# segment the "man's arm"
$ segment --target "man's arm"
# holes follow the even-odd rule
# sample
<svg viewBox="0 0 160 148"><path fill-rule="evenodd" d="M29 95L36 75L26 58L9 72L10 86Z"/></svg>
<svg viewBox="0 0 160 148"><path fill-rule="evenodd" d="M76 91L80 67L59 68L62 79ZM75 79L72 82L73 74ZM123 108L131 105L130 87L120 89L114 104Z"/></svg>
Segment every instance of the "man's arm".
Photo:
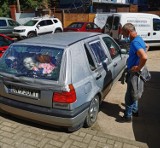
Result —
<svg viewBox="0 0 160 148"><path fill-rule="evenodd" d="M139 49L137 52L138 57L139 55L140 61L138 66L133 66L131 69L131 71L136 72L140 71L143 67L145 64L147 60L147 55L145 51L143 50L145 49Z"/></svg>

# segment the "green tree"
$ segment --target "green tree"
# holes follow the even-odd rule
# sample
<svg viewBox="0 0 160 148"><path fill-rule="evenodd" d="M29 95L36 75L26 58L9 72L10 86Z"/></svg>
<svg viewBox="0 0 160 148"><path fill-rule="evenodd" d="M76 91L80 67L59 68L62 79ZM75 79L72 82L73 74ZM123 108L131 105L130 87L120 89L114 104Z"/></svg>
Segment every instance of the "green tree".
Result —
<svg viewBox="0 0 160 148"><path fill-rule="evenodd" d="M9 1L7 0L0 0L0 7L1 5L0 10L0 16L3 17L10 17L10 13L8 12L10 12L9 5Z"/></svg>
<svg viewBox="0 0 160 148"><path fill-rule="evenodd" d="M23 11L30 8L34 9L39 8L46 8L47 4L48 6L51 0L18 0L20 1L21 11ZM10 10L9 5L14 4L16 5L17 0L0 0L0 7L1 5L0 10L0 16L9 17L10 15Z"/></svg>
<svg viewBox="0 0 160 148"><path fill-rule="evenodd" d="M48 5L50 0L20 0L21 9L24 10L30 8L34 9L37 8L41 8L39 7L44 8L47 6L45 5Z"/></svg>

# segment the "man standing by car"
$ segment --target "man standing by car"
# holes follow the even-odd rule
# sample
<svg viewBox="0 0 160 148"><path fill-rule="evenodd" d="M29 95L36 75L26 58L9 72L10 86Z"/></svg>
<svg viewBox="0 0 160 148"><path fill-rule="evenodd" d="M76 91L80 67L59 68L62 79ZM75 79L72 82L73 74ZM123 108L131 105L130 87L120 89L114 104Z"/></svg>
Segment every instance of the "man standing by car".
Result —
<svg viewBox="0 0 160 148"><path fill-rule="evenodd" d="M122 33L123 37L128 39L130 40L130 44L129 55L127 62L127 66L128 76L126 81L127 83L127 88L125 98L125 107L126 107L123 118L122 118L124 122L131 122L132 120L132 116L138 116L138 99L140 99L142 95L143 91L144 82L141 80L140 80L138 76L134 76L141 71L145 64L147 60L147 56L146 51L147 51L149 47L143 40L140 36L138 36L134 25L130 23L126 23L123 27L122 29Z"/></svg>

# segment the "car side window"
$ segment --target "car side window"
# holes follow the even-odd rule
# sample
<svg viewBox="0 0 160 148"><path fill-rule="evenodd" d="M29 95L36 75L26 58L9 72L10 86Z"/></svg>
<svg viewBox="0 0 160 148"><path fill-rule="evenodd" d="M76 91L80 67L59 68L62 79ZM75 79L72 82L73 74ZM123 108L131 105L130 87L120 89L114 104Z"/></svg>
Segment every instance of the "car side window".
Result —
<svg viewBox="0 0 160 148"><path fill-rule="evenodd" d="M57 20L53 20L54 23L58 23L58 21Z"/></svg>
<svg viewBox="0 0 160 148"><path fill-rule="evenodd" d="M154 17L153 22L153 30L156 31L160 31L160 19L155 19Z"/></svg>
<svg viewBox="0 0 160 148"><path fill-rule="evenodd" d="M120 56L119 48L115 42L109 37L103 37L103 40L106 45L107 46L112 59L116 58L119 54Z"/></svg>
<svg viewBox="0 0 160 148"><path fill-rule="evenodd" d="M54 23L50 20L46 20L47 25L52 25Z"/></svg>
<svg viewBox="0 0 160 148"><path fill-rule="evenodd" d="M93 24L93 28L95 29L100 28L95 24Z"/></svg>
<svg viewBox="0 0 160 148"><path fill-rule="evenodd" d="M90 23L89 22L86 26L87 31L88 30L93 29L93 25Z"/></svg>
<svg viewBox="0 0 160 148"><path fill-rule="evenodd" d="M47 25L46 24L45 21L41 21L41 23L40 21L38 25L43 26Z"/></svg>
<svg viewBox="0 0 160 148"><path fill-rule="evenodd" d="M93 71L97 68L96 67L93 60L91 55L89 51L86 46L87 45L84 45L87 57L89 64L91 70Z"/></svg>
<svg viewBox="0 0 160 148"><path fill-rule="evenodd" d="M2 27L7 26L7 24L6 20L0 20L0 26Z"/></svg>
<svg viewBox="0 0 160 148"><path fill-rule="evenodd" d="M95 41L90 43L89 42L89 46L91 50L91 51L94 56L97 63L100 64L108 58L100 42L101 41Z"/></svg>
<svg viewBox="0 0 160 148"><path fill-rule="evenodd" d="M17 24L16 22L12 20L8 20L8 24L11 26L18 26L18 22Z"/></svg>

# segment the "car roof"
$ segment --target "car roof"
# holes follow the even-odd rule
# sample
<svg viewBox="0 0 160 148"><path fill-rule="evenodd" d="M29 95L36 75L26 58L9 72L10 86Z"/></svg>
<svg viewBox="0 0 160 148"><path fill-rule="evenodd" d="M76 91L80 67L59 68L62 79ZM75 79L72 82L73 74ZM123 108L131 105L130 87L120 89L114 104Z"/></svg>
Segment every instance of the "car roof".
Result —
<svg viewBox="0 0 160 148"><path fill-rule="evenodd" d="M112 16L112 14L117 15L123 15L132 16L130 15L135 16L140 16L138 15L147 16L159 16L155 14L143 13L129 12L130 13L126 12L119 12L117 13L111 13Z"/></svg>
<svg viewBox="0 0 160 148"><path fill-rule="evenodd" d="M54 19L58 19L54 17L35 17L31 19L34 20L43 20Z"/></svg>
<svg viewBox="0 0 160 148"><path fill-rule="evenodd" d="M61 32L63 33L59 33L43 35L36 37L27 39L14 43L15 44L26 44L43 45L47 46L51 45L65 47L65 46L69 46L74 43L84 39L86 39L90 37L99 35L102 33L86 32Z"/></svg>

